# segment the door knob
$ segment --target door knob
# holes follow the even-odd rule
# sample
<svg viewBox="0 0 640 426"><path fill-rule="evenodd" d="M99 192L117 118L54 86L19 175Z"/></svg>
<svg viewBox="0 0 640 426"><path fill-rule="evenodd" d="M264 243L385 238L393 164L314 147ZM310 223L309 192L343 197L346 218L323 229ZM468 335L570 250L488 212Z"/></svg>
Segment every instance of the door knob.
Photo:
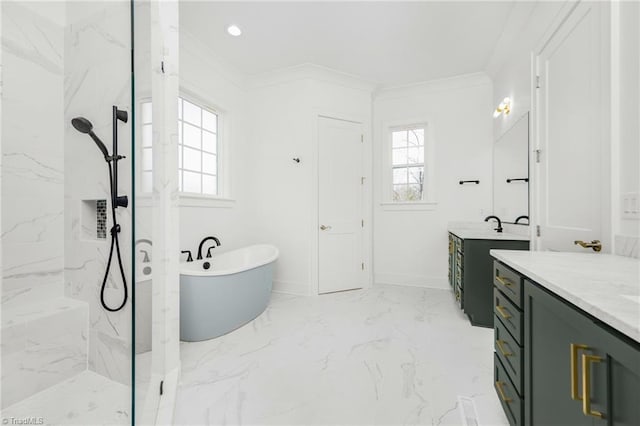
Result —
<svg viewBox="0 0 640 426"><path fill-rule="evenodd" d="M321 224L320 229L324 231L325 230L329 230L333 227L329 226L322 225Z"/></svg>
<svg viewBox="0 0 640 426"><path fill-rule="evenodd" d="M574 245L579 245L584 248L591 248L596 252L600 252L602 249L602 245L600 241L598 240L593 240L589 243L581 240L578 240L574 241Z"/></svg>

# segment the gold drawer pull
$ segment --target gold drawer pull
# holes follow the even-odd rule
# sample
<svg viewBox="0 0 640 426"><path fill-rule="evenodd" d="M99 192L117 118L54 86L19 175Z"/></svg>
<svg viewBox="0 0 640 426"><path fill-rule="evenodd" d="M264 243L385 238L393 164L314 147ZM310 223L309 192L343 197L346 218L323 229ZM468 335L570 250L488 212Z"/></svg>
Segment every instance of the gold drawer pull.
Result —
<svg viewBox="0 0 640 426"><path fill-rule="evenodd" d="M505 351L504 347L503 346L506 342L503 341L498 339L496 342L499 349L503 356L507 357L513 355L513 353Z"/></svg>
<svg viewBox="0 0 640 426"><path fill-rule="evenodd" d="M498 275L497 277L496 275L496 280L501 284L506 287L511 287L513 284L506 278L502 277Z"/></svg>
<svg viewBox="0 0 640 426"><path fill-rule="evenodd" d="M504 307L500 305L496 305L496 309L504 319L508 319L512 317L511 315L507 313L505 308Z"/></svg>
<svg viewBox="0 0 640 426"><path fill-rule="evenodd" d="M507 397L502 387L505 383L500 381L496 381L495 383L501 398L505 403L509 403L512 402L512 399Z"/></svg>
<svg viewBox="0 0 640 426"><path fill-rule="evenodd" d="M580 344L576 344L572 343L570 346L570 355L571 377L571 398L574 400L582 400L582 398L579 394L578 385L578 363L577 354L579 350L587 350L588 346Z"/></svg>
<svg viewBox="0 0 640 426"><path fill-rule="evenodd" d="M599 418L603 418L603 414L596 410L591 410L591 397L590 393L591 389L591 364L595 362L602 362L602 357L591 355L583 354L582 359L583 401L583 412L585 416L591 416Z"/></svg>

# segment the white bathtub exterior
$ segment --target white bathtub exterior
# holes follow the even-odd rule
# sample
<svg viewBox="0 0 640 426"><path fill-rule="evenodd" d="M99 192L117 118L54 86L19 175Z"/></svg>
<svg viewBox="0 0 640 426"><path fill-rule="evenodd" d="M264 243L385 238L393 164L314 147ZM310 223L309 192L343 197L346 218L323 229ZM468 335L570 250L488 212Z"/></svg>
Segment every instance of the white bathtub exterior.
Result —
<svg viewBox="0 0 640 426"><path fill-rule="evenodd" d="M260 315L268 305L272 288L273 264L279 255L276 247L268 245L255 245L249 247L215 255L211 258L182 264L180 283L180 333L182 341L200 341L218 337L236 329ZM211 266L204 270L206 262Z"/></svg>

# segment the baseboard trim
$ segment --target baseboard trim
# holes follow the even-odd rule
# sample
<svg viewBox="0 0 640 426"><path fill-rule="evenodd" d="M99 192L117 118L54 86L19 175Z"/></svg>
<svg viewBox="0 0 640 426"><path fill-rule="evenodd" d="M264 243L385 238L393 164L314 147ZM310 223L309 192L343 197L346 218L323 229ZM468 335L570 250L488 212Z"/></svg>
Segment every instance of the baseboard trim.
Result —
<svg viewBox="0 0 640 426"><path fill-rule="evenodd" d="M285 294L303 296L309 296L309 285L304 283L283 281L279 280L273 280L273 284L272 291L276 293L280 293Z"/></svg>
<svg viewBox="0 0 640 426"><path fill-rule="evenodd" d="M375 284L399 285L424 288L441 289L450 289L447 279L442 277L433 277L402 274L376 274L374 280Z"/></svg>

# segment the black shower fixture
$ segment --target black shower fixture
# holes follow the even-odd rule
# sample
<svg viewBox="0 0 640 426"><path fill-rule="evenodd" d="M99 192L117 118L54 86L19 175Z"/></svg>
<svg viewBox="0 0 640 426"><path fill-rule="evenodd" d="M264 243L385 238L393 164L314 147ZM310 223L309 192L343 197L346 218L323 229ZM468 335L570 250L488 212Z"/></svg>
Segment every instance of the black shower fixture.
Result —
<svg viewBox="0 0 640 426"><path fill-rule="evenodd" d="M108 161L108 152L106 147L102 141L97 137L93 131L93 126L90 121L83 117L79 117L72 119L71 123L76 130L82 133L87 134L92 138L104 156L106 161Z"/></svg>
<svg viewBox="0 0 640 426"><path fill-rule="evenodd" d="M125 157L118 154L118 121L128 123L128 113L113 106L112 111L113 140L112 151L112 155L110 156L106 147L104 144L93 131L93 125L89 120L83 117L72 118L71 122L74 128L81 133L88 134L93 140L103 155L108 167L109 175L112 220L113 225L110 231L111 237L111 246L105 272L102 283L101 290L101 304L107 311L114 312L121 310L126 304L128 297L128 293L126 277L121 257L118 234L120 233L121 228L117 221L115 212L117 207L128 207L128 198L126 195L122 196L117 196L118 180L118 162ZM114 252L114 247L118 259L119 269L122 277L124 294L122 303L117 308L112 308L107 305L104 299L104 294Z"/></svg>

